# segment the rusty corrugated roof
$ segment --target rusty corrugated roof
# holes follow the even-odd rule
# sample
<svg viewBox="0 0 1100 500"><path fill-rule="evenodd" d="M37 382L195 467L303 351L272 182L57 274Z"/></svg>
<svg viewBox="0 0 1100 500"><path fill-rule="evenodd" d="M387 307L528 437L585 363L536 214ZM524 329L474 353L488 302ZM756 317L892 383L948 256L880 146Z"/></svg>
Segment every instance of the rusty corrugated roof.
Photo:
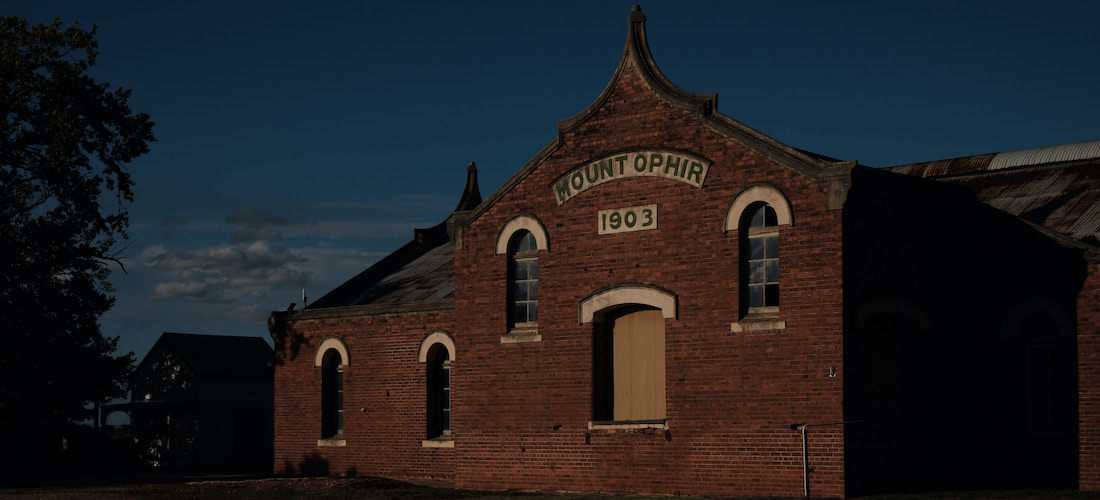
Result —
<svg viewBox="0 0 1100 500"><path fill-rule="evenodd" d="M993 207L1077 240L1095 246L1100 246L1100 140L1049 147L981 155L890 167L890 171L938 180L968 187L983 202Z"/></svg>
<svg viewBox="0 0 1100 500"><path fill-rule="evenodd" d="M391 273L346 297L344 305L364 305L399 304L453 298L454 292L454 250L449 240L444 242L396 269Z"/></svg>
<svg viewBox="0 0 1100 500"><path fill-rule="evenodd" d="M433 227L415 230L413 240L309 305L306 309L316 309L357 306L372 306L372 314L415 310L452 309L455 289L454 249L447 227L449 222L445 221ZM482 202L477 180L477 166L471 161L466 170L466 181L460 202L451 216L476 209Z"/></svg>
<svg viewBox="0 0 1100 500"><path fill-rule="evenodd" d="M350 306L371 305L399 307L403 305L454 298L454 250L447 233L444 223L430 229L417 229L413 240L308 306L309 309Z"/></svg>

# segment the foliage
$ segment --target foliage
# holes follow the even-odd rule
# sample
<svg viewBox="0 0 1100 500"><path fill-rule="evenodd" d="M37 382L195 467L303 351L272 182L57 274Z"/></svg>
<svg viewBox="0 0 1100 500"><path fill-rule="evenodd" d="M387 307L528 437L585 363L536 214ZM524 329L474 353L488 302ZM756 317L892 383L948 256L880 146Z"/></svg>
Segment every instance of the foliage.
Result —
<svg viewBox="0 0 1100 500"><path fill-rule="evenodd" d="M57 18L51 24L31 26L21 18L0 16L0 312L4 316L0 334L0 447L8 457L21 438L30 436L56 453L61 436L49 430L64 428L64 423L91 417L90 405L122 395L134 354L115 355L118 338L104 338L97 319L113 305L109 263L118 262L128 223L127 204L133 200L131 176L124 165L148 151L148 143L154 140L149 115L131 112L127 103L131 91L96 82L88 73L99 55L94 28L86 32L76 23L66 29Z"/></svg>

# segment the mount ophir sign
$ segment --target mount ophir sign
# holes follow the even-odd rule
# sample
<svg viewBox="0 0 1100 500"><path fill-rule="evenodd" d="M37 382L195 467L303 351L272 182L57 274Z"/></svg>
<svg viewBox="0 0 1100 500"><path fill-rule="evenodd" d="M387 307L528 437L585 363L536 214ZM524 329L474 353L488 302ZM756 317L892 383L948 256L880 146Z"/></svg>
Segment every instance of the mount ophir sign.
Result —
<svg viewBox="0 0 1100 500"><path fill-rule="evenodd" d="M676 150L666 149L646 149L619 153L595 159L586 163L563 176L553 183L552 188L559 206L578 194L594 186L618 179L632 177L663 177L686 183L700 189L712 162L701 157Z"/></svg>

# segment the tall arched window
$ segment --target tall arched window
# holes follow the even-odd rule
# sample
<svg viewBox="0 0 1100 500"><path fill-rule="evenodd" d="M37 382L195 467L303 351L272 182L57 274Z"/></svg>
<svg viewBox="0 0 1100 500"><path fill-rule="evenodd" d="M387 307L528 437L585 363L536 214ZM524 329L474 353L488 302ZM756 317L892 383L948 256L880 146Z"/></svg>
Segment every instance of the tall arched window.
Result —
<svg viewBox="0 0 1100 500"><path fill-rule="evenodd" d="M1058 435L1072 430L1074 398L1075 391L1072 368L1076 363L1075 354L1068 337L1062 335L1057 319L1042 311L1034 311L1024 316L1019 323L1019 333L1026 345L1027 365L1027 380L1029 411L1029 430L1032 435Z"/></svg>
<svg viewBox="0 0 1100 500"><path fill-rule="evenodd" d="M450 436L450 388L450 370L451 366L450 355L447 348L442 344L435 344L429 348L426 358L427 413L426 417L427 427L427 438L431 439Z"/></svg>
<svg viewBox="0 0 1100 500"><path fill-rule="evenodd" d="M779 302L779 235L776 211L766 203L756 203L748 207L745 216L746 220L742 227L748 227L747 231L743 231L742 262L742 303L746 313L771 313L778 312Z"/></svg>
<svg viewBox="0 0 1100 500"><path fill-rule="evenodd" d="M451 437L451 371L456 352L454 340L447 331L437 330L427 335L421 344L418 355L418 362L425 363L426 401L426 438L422 443L423 447L454 448L454 443Z"/></svg>
<svg viewBox="0 0 1100 500"><path fill-rule="evenodd" d="M322 372L322 438L330 438L342 436L344 420L343 415L343 379L344 363L340 353L337 349L333 348L327 350L323 355L321 364Z"/></svg>
<svg viewBox="0 0 1100 500"><path fill-rule="evenodd" d="M538 265L537 244L535 236L529 230L519 230L512 236L509 248L509 263L508 278L509 284L510 326L515 329L533 328L537 325L538 305Z"/></svg>

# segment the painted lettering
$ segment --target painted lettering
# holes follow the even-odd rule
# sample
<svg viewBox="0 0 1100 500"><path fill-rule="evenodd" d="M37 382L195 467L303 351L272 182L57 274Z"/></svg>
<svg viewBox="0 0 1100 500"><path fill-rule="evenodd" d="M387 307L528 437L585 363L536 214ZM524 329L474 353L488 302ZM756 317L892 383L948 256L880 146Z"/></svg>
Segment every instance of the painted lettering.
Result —
<svg viewBox="0 0 1100 500"><path fill-rule="evenodd" d="M563 180L555 184L555 190L557 194L558 203L560 204L563 203L570 198L571 194L569 188L569 184L568 180Z"/></svg>
<svg viewBox="0 0 1100 500"><path fill-rule="evenodd" d="M690 183L693 177L695 180L695 184L701 185L703 181L702 180L703 166L698 162L693 161L691 164L690 169L687 175L687 181Z"/></svg>
<svg viewBox="0 0 1100 500"><path fill-rule="evenodd" d="M650 155L649 162L650 168L649 166L649 171L652 172L663 164L663 159L660 153L654 153Z"/></svg>
<svg viewBox="0 0 1100 500"><path fill-rule="evenodd" d="M600 180L598 164L594 163L585 167L585 175L586 179L589 183L593 184Z"/></svg>
<svg viewBox="0 0 1100 500"><path fill-rule="evenodd" d="M571 181L572 188L577 191L582 191L585 187L584 183L585 181L582 171L578 171L573 174Z"/></svg>
<svg viewBox="0 0 1100 500"><path fill-rule="evenodd" d="M618 208L599 211L597 215L597 233L602 235L647 230L656 230L658 225L657 214L657 204L651 204L642 206Z"/></svg>
<svg viewBox="0 0 1100 500"><path fill-rule="evenodd" d="M614 176L614 171L612 162L609 158L608 160L602 160L599 162L600 170L600 175L601 179L606 179Z"/></svg>
<svg viewBox="0 0 1100 500"><path fill-rule="evenodd" d="M669 149L641 149L592 159L576 167L551 183L550 187L559 206L590 188L612 180L643 176L662 177L687 183L697 187L702 187L711 163L704 158ZM627 169L628 164L634 168Z"/></svg>
<svg viewBox="0 0 1100 500"><path fill-rule="evenodd" d="M677 175L680 169L680 157L671 155L668 155L665 162L664 174L667 175L669 174L669 170L671 169L673 177Z"/></svg>

